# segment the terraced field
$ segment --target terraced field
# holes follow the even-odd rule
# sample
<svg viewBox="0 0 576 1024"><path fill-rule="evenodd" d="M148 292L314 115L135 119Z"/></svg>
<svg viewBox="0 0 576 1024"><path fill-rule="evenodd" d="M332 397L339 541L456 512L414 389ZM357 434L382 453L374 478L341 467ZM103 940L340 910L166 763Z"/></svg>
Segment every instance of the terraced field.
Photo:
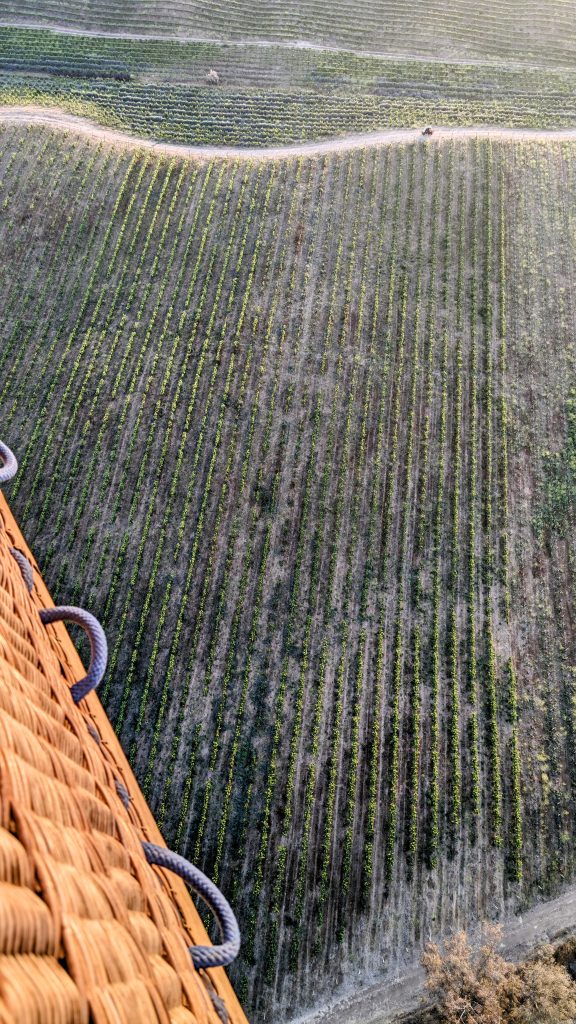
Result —
<svg viewBox="0 0 576 1024"><path fill-rule="evenodd" d="M0 27L0 103L56 105L142 137L192 144L255 146L287 143L400 127L415 127L427 124L476 126L481 124L533 128L564 128L576 125L576 73L572 67L530 66L501 63L442 63L437 60L387 58L347 52L267 46L83 36ZM206 81L211 68L218 76L218 83Z"/></svg>
<svg viewBox="0 0 576 1024"><path fill-rule="evenodd" d="M286 1020L339 983L394 963L433 934L535 899L574 875L575 777L574 770L574 394L576 145L434 141L282 162L184 162L92 143L44 129L3 126L0 131L2 431L22 462L10 498L57 599L89 607L104 621L112 653L103 699L169 842L218 880L239 913L245 941L233 977L254 1020Z"/></svg>
<svg viewBox="0 0 576 1024"><path fill-rule="evenodd" d="M120 5L116 0L58 0L1 0L0 20L78 29L166 36L189 35L222 39L259 39L297 42L303 40L388 53L428 55L445 59L456 57L487 57L542 64L572 64L576 52L576 10L573 0L525 0L521 3L460 0L434 2L422 0L407 4L392 0L369 0L361 5L345 0L328 5L322 0L270 0L264 5L248 0L181 0L173 4L162 0L128 0Z"/></svg>

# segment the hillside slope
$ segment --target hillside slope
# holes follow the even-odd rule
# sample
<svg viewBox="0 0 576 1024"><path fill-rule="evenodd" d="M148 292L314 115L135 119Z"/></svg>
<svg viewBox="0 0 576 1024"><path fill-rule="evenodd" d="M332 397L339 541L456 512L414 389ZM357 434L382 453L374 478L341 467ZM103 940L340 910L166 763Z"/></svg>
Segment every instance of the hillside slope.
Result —
<svg viewBox="0 0 576 1024"><path fill-rule="evenodd" d="M270 0L265 4L255 4L250 0L181 0L169 4L164 0L126 0L122 3L99 0L60 0L56 6L52 0L0 0L0 17L2 21L112 32L217 38L237 38L303 41L359 48L382 53L415 54L446 58L488 57L530 61L542 64L571 64L576 52L576 9L573 0L547 0L538 4L533 0L513 0L495 5L487 0L474 3L468 0L434 2L421 0L406 5L395 0L368 0L360 5L349 0L341 0L329 5L321 0Z"/></svg>
<svg viewBox="0 0 576 1024"><path fill-rule="evenodd" d="M56 105L142 137L188 144L258 146L299 142L399 127L492 125L545 129L576 126L576 73L572 67L554 67L493 60L449 62L433 58L406 58L301 47L196 42L89 35L0 27L0 104ZM208 80L211 69L218 81Z"/></svg>
<svg viewBox="0 0 576 1024"><path fill-rule="evenodd" d="M260 164L217 161L198 164L99 145L45 129L3 126L0 132L2 340L0 346L3 435L19 455L22 470L11 500L57 600L87 606L101 618L109 635L112 661L102 696L168 840L215 877L239 911L245 939L234 979L255 1020L286 1020L337 984L399 961L431 935L535 900L573 876L576 779L574 772L574 328L576 146L572 143L435 142Z"/></svg>

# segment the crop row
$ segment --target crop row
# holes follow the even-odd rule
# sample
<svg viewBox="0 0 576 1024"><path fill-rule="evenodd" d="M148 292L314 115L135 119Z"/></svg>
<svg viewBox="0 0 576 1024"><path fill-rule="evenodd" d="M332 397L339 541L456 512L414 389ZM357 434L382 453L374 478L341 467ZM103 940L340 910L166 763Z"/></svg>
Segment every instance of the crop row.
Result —
<svg viewBox="0 0 576 1024"><path fill-rule="evenodd" d="M3 21L80 29L119 34L158 35L167 39L186 36L243 40L247 38L298 42L304 39L378 52L420 53L434 56L451 55L504 59L531 64L569 64L573 53L571 42L571 9L555 0L544 10L534 4L529 5L525 18L519 19L516 5L508 2L496 8L486 0L473 5L467 0L456 3L423 3L416 22L398 0L389 0L384 4L371 0L360 10L349 0L340 0L329 8L322 1L311 2L273 0L255 16L253 6L246 0L213 0L202 4L185 0L169 5L163 0L143 0L128 7L108 0L93 10L77 0L66 0L58 5L57 14L51 0L1 0L0 13Z"/></svg>
<svg viewBox="0 0 576 1024"><path fill-rule="evenodd" d="M39 247L19 290L7 290L12 314L1 330L10 343L9 427L21 432L26 484L15 488L16 509L37 541L47 576L60 597L90 606L105 622L112 656L102 695L169 842L194 859L233 896L246 937L236 978L257 1014L309 987L339 947L357 951L361 932L373 950L390 937L400 898L409 900L415 917L449 859L457 856L462 871L482 871L483 839L503 842L489 856L508 859L517 885L522 862L520 666L506 639L514 617L510 522L506 326L506 243L506 174L500 172L500 150L483 143L398 147L276 163L190 163L86 148L57 137L52 201L33 235L21 216L50 148L48 133L30 131L32 161L19 184L15 128L0 151L0 172L19 247L29 238ZM41 240L64 207L64 242L50 253ZM448 918L452 889L433 892L438 914ZM44 368L27 381L27 354Z"/></svg>
<svg viewBox="0 0 576 1024"><path fill-rule="evenodd" d="M411 88L383 88L372 94L354 89L341 93L330 90L320 93L302 88L242 88L240 83L222 90L202 84L160 84L136 81L92 80L7 71L0 67L0 104L55 106L140 137L197 146L264 146L310 141L328 137L394 128L413 128L429 122L449 126L500 125L504 127L547 128L571 128L575 122L570 98L538 91L524 96L500 94L495 98L462 90L456 95L438 95L417 83Z"/></svg>

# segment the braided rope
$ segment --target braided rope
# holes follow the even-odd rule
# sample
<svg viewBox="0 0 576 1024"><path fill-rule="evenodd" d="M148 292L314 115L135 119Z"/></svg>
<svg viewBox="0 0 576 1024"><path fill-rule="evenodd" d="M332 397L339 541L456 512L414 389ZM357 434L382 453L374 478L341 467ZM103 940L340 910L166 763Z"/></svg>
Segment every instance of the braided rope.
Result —
<svg viewBox="0 0 576 1024"><path fill-rule="evenodd" d="M71 688L71 692L74 702L78 703L93 689L99 685L105 673L108 655L106 636L98 620L91 614L83 609L71 606L64 606L41 610L39 615L44 625L59 621L69 621L74 622L81 626L87 634L90 642L91 654L90 666L85 677L74 684Z"/></svg>
<svg viewBox="0 0 576 1024"><path fill-rule="evenodd" d="M4 443L0 441L0 460L2 461L2 465L0 468L0 484L5 483L12 479L18 470L18 463L13 453Z"/></svg>
<svg viewBox="0 0 576 1024"><path fill-rule="evenodd" d="M33 568L28 558L20 549L11 546L10 552L20 568L23 579L28 590L31 594L34 586Z"/></svg>
<svg viewBox="0 0 576 1024"><path fill-rule="evenodd" d="M96 743L100 746L102 741L100 736L97 730L91 722L87 722L87 729L89 733Z"/></svg>
<svg viewBox="0 0 576 1024"><path fill-rule="evenodd" d="M225 1001L217 994L213 988L209 988L208 992L213 1005L219 1018L222 1022L222 1024L229 1024L230 1019L229 1016Z"/></svg>
<svg viewBox="0 0 576 1024"><path fill-rule="evenodd" d="M127 811L129 807L131 800L130 794L126 788L123 784L119 779L116 778L114 779L116 792L123 804L123 805Z"/></svg>
<svg viewBox="0 0 576 1024"><path fill-rule="evenodd" d="M172 871L184 879L193 890L204 900L216 919L222 936L222 944L218 946L190 946L190 952L195 969L228 966L239 953L241 939L238 924L235 916L226 899L213 882L196 867L183 857L163 847L144 841L142 845L148 863L157 865Z"/></svg>

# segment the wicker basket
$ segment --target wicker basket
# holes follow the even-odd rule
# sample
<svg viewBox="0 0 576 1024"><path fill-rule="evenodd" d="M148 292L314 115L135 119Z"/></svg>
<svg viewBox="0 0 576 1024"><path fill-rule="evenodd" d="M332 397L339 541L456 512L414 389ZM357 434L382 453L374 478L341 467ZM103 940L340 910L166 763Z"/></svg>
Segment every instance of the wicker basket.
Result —
<svg viewBox="0 0 576 1024"><path fill-rule="evenodd" d="M53 604L5 499L0 495L0 1024L151 1024L157 1022L179 1024L247 1024L224 970L195 971L188 947L210 943L184 883L171 873L146 863L141 840L162 844L161 836L95 692L76 706L69 689L85 672L63 623L43 626L38 611ZM30 594L11 550L14 546L25 554L34 566L34 588ZM122 786L132 797L127 807L121 798Z"/></svg>

